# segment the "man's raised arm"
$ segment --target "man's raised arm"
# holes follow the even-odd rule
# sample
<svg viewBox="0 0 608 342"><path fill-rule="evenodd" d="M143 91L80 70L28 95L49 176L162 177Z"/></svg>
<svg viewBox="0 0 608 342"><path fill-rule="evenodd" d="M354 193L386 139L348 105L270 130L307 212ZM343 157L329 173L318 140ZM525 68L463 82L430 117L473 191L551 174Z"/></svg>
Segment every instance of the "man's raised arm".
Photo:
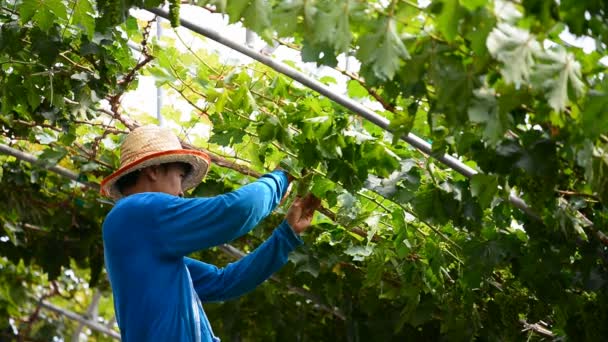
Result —
<svg viewBox="0 0 608 342"><path fill-rule="evenodd" d="M185 256L192 252L231 241L251 230L277 206L285 195L289 186L288 175L282 171L275 171L263 176L259 179L236 190L222 195L208 198L190 198L186 199L168 195L162 195L154 202L152 216L157 217L157 238L164 247L164 252L174 256Z"/></svg>
<svg viewBox="0 0 608 342"><path fill-rule="evenodd" d="M311 196L302 199L298 199L290 209L285 220L279 226L268 239L251 253L236 262L229 264L224 269L189 258L183 259L191 275L195 290L202 302L222 301L240 296L252 290L281 268L287 262L289 253L303 243L297 234L307 229L311 222L315 211L319 204L318 200Z"/></svg>

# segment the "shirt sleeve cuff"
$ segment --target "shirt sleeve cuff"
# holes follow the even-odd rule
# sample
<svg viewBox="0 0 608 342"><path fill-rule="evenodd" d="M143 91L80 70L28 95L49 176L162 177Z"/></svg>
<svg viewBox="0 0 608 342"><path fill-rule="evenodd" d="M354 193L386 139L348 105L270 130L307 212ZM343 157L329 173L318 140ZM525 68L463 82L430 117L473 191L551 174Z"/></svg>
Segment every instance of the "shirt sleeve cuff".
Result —
<svg viewBox="0 0 608 342"><path fill-rule="evenodd" d="M279 226L277 230L281 237L288 243L289 247L293 250L299 246L303 244L303 240L295 233L285 219Z"/></svg>
<svg viewBox="0 0 608 342"><path fill-rule="evenodd" d="M286 193L289 186L289 181L287 172L282 170L275 170L265 175L269 175L278 180L281 191L281 197L283 197Z"/></svg>

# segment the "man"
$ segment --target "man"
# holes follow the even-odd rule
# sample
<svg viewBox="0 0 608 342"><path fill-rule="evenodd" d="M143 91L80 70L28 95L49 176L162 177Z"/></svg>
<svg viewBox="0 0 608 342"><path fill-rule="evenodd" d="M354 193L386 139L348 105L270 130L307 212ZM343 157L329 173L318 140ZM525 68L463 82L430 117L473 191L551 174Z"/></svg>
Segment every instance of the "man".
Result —
<svg viewBox="0 0 608 342"><path fill-rule="evenodd" d="M121 147L121 168L102 181L102 193L118 201L104 221L103 232L105 259L113 291L116 315L123 341L220 341L214 335L200 302L221 301L239 296L255 288L285 264L289 253L302 243L298 235L308 228L319 202L314 196L296 200L284 220L268 239L254 251L240 260L221 269L214 266L186 257L190 253L231 241L252 229L278 205L286 194L289 183L288 175L282 171L275 171L233 192L210 198L182 198L184 191L197 185L206 173L210 163L209 157L202 152L183 149L178 139L171 131L154 126L145 126L133 130L126 138Z"/></svg>

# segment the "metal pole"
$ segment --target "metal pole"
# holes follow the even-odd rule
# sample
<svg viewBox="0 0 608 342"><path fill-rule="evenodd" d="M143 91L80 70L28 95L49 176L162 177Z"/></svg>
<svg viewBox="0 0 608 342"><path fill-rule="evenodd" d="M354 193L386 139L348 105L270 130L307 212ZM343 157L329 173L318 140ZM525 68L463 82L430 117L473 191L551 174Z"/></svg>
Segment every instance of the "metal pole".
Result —
<svg viewBox="0 0 608 342"><path fill-rule="evenodd" d="M161 112L163 100L163 92L161 87L157 85L156 90L156 111L158 122L161 127L165 125L165 122ZM157 17L156 24L156 31L157 39L159 42L162 36L162 27L161 23L162 19L161 17Z"/></svg>
<svg viewBox="0 0 608 342"><path fill-rule="evenodd" d="M34 164L38 163L38 158L32 155L10 147L4 144L0 144L0 153L10 155L18 159ZM82 181L77 173L72 172L72 171L57 165L55 165L47 168L47 169L60 175L64 177L80 183L89 187L98 188L98 185L91 183Z"/></svg>
<svg viewBox="0 0 608 342"><path fill-rule="evenodd" d="M328 87L312 78L284 64L277 61L270 57L224 37L216 31L196 24L184 19L180 19L181 25L193 31L239 52L260 62L285 75L299 82L359 115L383 129L390 132L389 125L390 121L348 97L334 92ZM432 156L432 157L461 174L469 178L480 172L468 166L456 158L447 154L439 156ZM432 146L424 140L414 134L410 133L400 138L420 151L430 156L432 151ZM509 201L516 207L536 218L538 217L521 198L513 194L509 195ZM160 17L168 18L168 11L158 8L146 9Z"/></svg>
<svg viewBox="0 0 608 342"><path fill-rule="evenodd" d="M191 30L256 60L318 92L368 120L387 131L389 131L389 120L381 116L357 102L345 96L333 92L330 88L310 77L282 63L276 61L272 58L222 36L221 34L214 30L200 26L187 20L180 18L181 25ZM435 158L451 168L468 177L470 177L478 172L471 168L452 156L446 154ZM411 133L400 138L419 150L429 155L432 151L431 145L416 135ZM147 10L163 18L168 18L168 11L160 8L152 8Z"/></svg>
<svg viewBox="0 0 608 342"><path fill-rule="evenodd" d="M112 337L118 340L122 339L121 338L120 334L115 331L108 328L103 325L96 322L93 322L82 317L81 315L54 305L46 301L41 301L41 307L59 314L84 325L91 329L102 333Z"/></svg>

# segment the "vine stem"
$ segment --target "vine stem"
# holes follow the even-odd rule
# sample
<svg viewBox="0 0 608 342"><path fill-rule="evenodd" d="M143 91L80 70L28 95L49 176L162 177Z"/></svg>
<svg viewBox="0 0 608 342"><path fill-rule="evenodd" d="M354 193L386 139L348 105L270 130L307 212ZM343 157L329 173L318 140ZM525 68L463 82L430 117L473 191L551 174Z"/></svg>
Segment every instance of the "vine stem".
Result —
<svg viewBox="0 0 608 342"><path fill-rule="evenodd" d="M61 34L62 40L65 35L65 33L69 25L71 24L73 16L75 12L76 7L78 4L78 0L74 0L73 6L71 8L71 12L69 16L67 24L64 27Z"/></svg>
<svg viewBox="0 0 608 342"><path fill-rule="evenodd" d="M202 64L209 69L215 74L219 74L219 72L214 68L210 65L197 54L193 51L190 45L186 44L179 33L175 27L173 30L176 35L178 39L187 50Z"/></svg>

